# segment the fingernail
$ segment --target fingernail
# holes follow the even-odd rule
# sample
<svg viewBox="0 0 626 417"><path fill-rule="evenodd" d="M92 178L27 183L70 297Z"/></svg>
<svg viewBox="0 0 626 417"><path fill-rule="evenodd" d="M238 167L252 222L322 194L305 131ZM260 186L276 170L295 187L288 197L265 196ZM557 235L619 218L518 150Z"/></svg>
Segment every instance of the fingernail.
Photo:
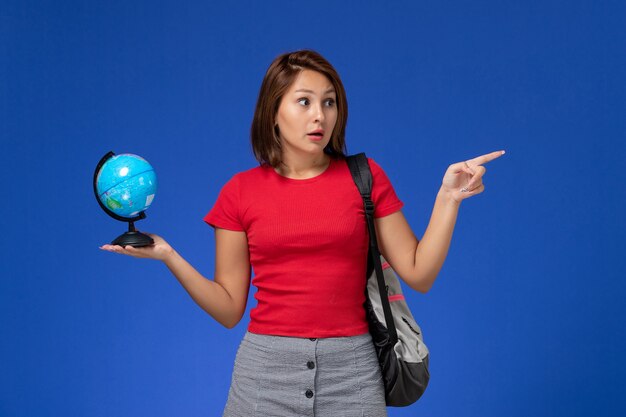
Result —
<svg viewBox="0 0 626 417"><path fill-rule="evenodd" d="M507 152L504 150L502 150L501 153L504 154Z"/></svg>
<svg viewBox="0 0 626 417"><path fill-rule="evenodd" d="M466 188L462 188L460 191L463 193L468 192L468 189Z"/></svg>

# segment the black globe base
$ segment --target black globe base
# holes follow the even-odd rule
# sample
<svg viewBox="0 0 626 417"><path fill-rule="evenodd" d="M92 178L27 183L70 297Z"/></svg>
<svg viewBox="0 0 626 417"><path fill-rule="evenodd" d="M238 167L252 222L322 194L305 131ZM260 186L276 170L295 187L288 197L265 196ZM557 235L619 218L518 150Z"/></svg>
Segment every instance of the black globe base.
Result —
<svg viewBox="0 0 626 417"><path fill-rule="evenodd" d="M124 246L129 245L135 247L142 247L152 245L154 242L152 238L140 232L134 231L129 231L117 237L111 244L116 245Z"/></svg>

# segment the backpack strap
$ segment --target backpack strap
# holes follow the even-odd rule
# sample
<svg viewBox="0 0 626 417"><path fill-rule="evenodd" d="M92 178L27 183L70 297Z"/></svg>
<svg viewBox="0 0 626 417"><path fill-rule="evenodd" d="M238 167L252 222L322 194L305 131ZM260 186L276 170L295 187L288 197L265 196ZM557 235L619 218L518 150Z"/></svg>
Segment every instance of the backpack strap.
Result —
<svg viewBox="0 0 626 417"><path fill-rule="evenodd" d="M371 198L372 184L372 176L369 164L365 153L348 156L346 159L354 181L362 197L364 204L366 219L369 235L369 249L368 253L369 259L373 264L377 279L381 302L388 330L392 345L395 345L398 339L397 333L392 314L385 283L374 223L374 204Z"/></svg>

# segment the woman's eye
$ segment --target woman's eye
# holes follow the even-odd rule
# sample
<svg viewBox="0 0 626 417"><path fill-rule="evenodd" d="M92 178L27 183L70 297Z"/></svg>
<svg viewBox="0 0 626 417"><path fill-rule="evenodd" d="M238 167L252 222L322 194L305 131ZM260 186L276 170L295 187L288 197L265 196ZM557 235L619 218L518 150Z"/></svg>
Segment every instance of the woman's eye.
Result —
<svg viewBox="0 0 626 417"><path fill-rule="evenodd" d="M301 98L296 101L300 104L304 105L308 105L309 104L309 100L306 98Z"/></svg>
<svg viewBox="0 0 626 417"><path fill-rule="evenodd" d="M328 99L325 101L325 105L329 107L333 106L335 104L335 100L333 99Z"/></svg>

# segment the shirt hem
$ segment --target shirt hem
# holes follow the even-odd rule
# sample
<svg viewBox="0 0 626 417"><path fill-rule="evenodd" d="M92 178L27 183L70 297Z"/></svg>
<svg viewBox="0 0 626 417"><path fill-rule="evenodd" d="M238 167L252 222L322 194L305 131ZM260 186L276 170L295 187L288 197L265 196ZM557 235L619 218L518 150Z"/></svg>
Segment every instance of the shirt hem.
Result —
<svg viewBox="0 0 626 417"><path fill-rule="evenodd" d="M349 330L342 331L338 330L326 331L298 332L294 332L277 329L268 329L264 330L260 328L250 325L247 327L248 332L261 335L286 337L307 338L320 338L343 337L360 336L369 333L369 328L366 322L365 328L356 328Z"/></svg>
<svg viewBox="0 0 626 417"><path fill-rule="evenodd" d="M203 221L210 226L216 228L220 228L233 231L244 231L244 229L240 226L227 223L224 223L219 220L210 219L204 218Z"/></svg>
<svg viewBox="0 0 626 417"><path fill-rule="evenodd" d="M385 217L386 216L394 213L400 210L404 205L404 203L400 201L392 205L383 208L376 212L374 217L377 218Z"/></svg>

